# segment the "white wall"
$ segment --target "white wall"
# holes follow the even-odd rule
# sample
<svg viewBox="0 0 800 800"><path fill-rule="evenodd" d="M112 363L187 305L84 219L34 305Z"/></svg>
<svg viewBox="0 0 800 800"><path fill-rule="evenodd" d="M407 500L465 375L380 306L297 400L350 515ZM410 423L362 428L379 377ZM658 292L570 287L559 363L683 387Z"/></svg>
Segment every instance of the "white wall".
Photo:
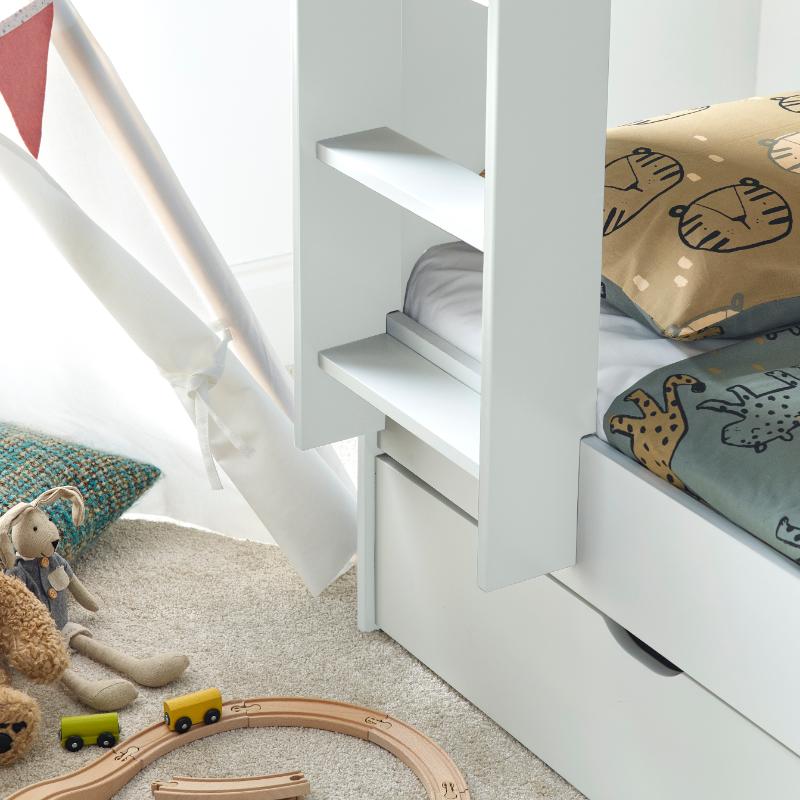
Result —
<svg viewBox="0 0 800 800"><path fill-rule="evenodd" d="M292 281L291 264L292 234L291 51L290 38L291 0L241 0L233 6L220 0L141 0L123 14L121 4L107 0L72 0L114 64L220 248L245 289L271 341L286 364L293 361Z"/></svg>
<svg viewBox="0 0 800 800"><path fill-rule="evenodd" d="M133 5L106 0L74 0L75 6L110 57L228 261L234 264L290 252L291 248L291 86L290 19L291 0L239 0L235 5L218 0L139 0Z"/></svg>
<svg viewBox="0 0 800 800"><path fill-rule="evenodd" d="M610 61L609 126L689 107L755 95L760 18L760 0L612 0L612 37ZM799 0L764 0L781 6L800 5ZM794 34L796 42L797 25L795 16Z"/></svg>
<svg viewBox="0 0 800 800"><path fill-rule="evenodd" d="M800 91L800 52L798 48L800 28L800 2L796 0L762 0L762 5L757 90L759 94L771 94L789 91L793 93Z"/></svg>

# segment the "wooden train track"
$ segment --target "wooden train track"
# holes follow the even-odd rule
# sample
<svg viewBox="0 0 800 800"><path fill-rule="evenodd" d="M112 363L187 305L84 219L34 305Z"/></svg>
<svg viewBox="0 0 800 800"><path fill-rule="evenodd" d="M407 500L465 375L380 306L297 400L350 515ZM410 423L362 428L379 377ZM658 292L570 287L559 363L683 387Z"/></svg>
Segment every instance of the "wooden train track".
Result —
<svg viewBox="0 0 800 800"><path fill-rule="evenodd" d="M147 766L176 749L204 737L234 729L284 726L314 728L345 734L371 742L385 749L409 767L420 781L430 800L469 800L470 795L463 776L445 751L415 728L397 719L373 710L340 702L319 699L268 697L224 703L221 720L213 725L196 725L184 734L173 733L162 723L155 724L128 738L94 761L71 773L34 784L11 795L7 800L108 800Z"/></svg>
<svg viewBox="0 0 800 800"><path fill-rule="evenodd" d="M211 779L184 777L176 777L168 781L161 781L151 784L154 800L223 800L300 800L310 793L310 784L301 771L280 774L258 777Z"/></svg>

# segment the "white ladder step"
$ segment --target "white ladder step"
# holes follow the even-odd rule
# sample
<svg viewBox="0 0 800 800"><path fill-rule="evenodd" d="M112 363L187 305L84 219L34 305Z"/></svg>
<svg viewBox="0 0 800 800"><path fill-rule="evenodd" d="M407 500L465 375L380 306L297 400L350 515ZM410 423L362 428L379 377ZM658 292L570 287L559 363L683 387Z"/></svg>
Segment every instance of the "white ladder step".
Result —
<svg viewBox="0 0 800 800"><path fill-rule="evenodd" d="M479 474L480 426L480 395L389 335L381 334L319 352L319 364L322 370L475 477Z"/></svg>
<svg viewBox="0 0 800 800"><path fill-rule="evenodd" d="M323 140L317 143L317 156L320 160L445 231L482 251L484 247L484 180L476 173L444 157L389 128L383 127Z"/></svg>

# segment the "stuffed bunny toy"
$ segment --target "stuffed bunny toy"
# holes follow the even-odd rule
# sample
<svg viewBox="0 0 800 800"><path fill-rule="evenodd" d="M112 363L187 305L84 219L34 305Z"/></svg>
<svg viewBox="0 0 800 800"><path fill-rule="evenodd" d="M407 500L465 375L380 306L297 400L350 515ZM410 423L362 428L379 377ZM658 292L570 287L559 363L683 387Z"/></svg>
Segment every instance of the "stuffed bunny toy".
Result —
<svg viewBox="0 0 800 800"><path fill-rule="evenodd" d="M67 591L84 608L93 612L99 609L98 601L76 576L67 560L57 552L61 536L56 526L41 508L61 499L71 501L73 523L78 527L84 520L84 500L78 489L67 485L48 490L31 502L18 503L0 517L0 556L6 566L6 573L18 579L46 606L68 645L74 650L126 676L142 686L162 687L180 677L188 666L188 657L176 654L161 654L146 658L135 658L95 639L87 628L68 621ZM69 668L60 679L68 690L87 706L98 711L114 711L129 705L139 694L130 682L121 678L89 682Z"/></svg>

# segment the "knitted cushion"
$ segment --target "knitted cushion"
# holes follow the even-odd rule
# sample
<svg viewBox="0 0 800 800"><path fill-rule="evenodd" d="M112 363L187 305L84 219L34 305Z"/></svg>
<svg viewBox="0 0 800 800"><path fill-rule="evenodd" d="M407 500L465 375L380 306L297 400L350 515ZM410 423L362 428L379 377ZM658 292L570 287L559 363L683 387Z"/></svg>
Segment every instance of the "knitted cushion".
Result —
<svg viewBox="0 0 800 800"><path fill-rule="evenodd" d="M70 502L60 500L44 508L61 533L60 552L70 561L94 543L106 527L124 513L159 477L161 471L153 466L32 431L0 421L0 514L18 502L33 500L46 490L61 485L71 485L80 489L85 501L85 521L78 529L72 524Z"/></svg>

